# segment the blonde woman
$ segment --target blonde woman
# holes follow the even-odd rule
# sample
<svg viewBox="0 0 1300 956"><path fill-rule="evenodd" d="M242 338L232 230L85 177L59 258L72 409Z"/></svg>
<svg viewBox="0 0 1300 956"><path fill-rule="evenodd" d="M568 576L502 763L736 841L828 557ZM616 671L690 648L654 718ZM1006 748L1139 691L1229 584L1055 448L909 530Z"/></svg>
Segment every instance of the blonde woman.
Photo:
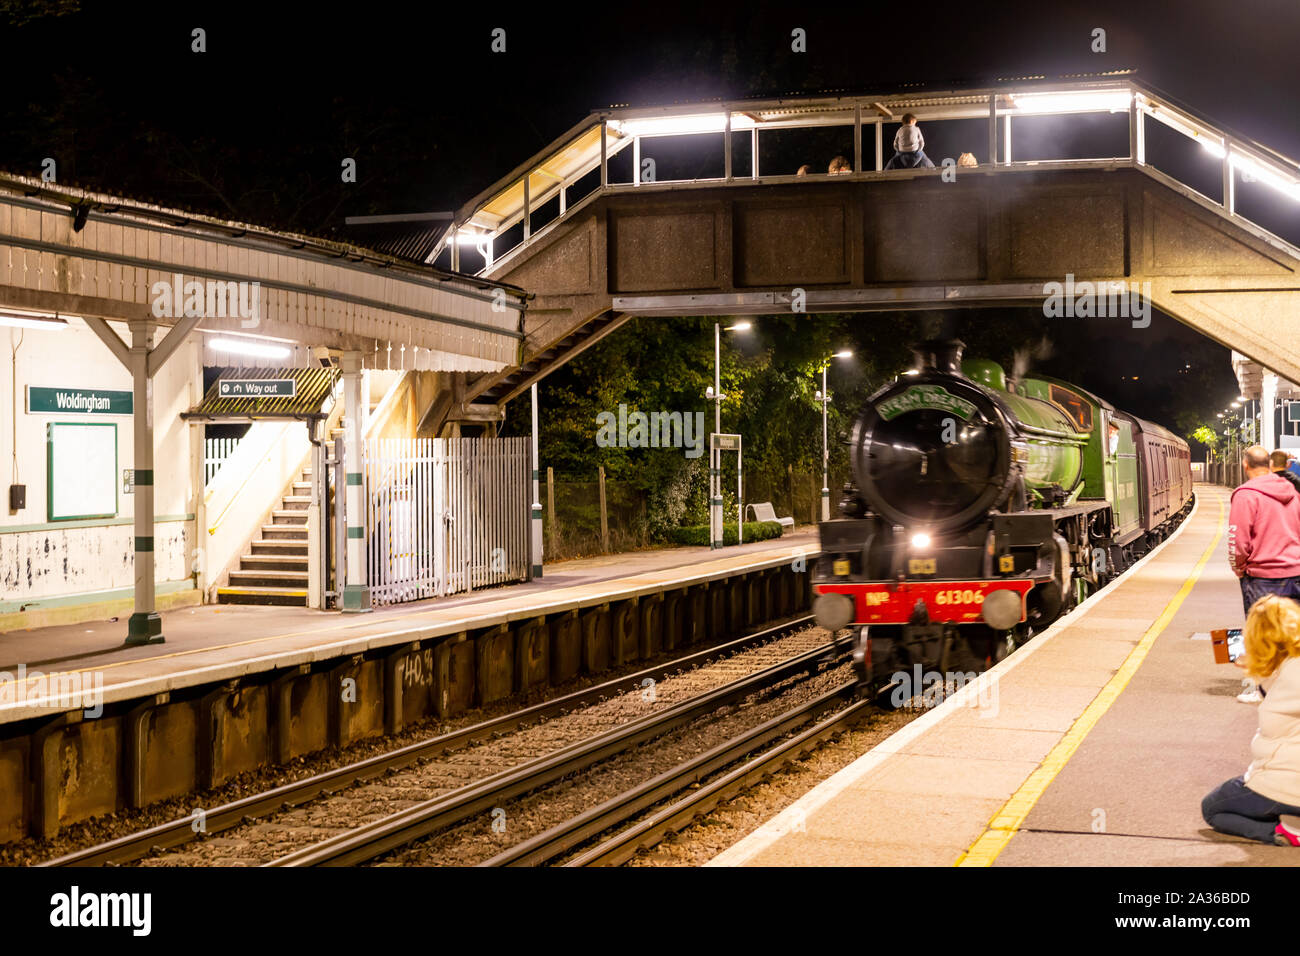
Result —
<svg viewBox="0 0 1300 956"><path fill-rule="evenodd" d="M1259 707L1259 727L1251 743L1253 760L1244 775L1225 782L1202 800L1202 814L1207 823L1218 831L1285 846L1300 846L1300 649L1300 606L1288 598L1267 594L1250 607L1244 631L1244 652L1241 659L1247 672L1259 681L1267 693Z"/></svg>

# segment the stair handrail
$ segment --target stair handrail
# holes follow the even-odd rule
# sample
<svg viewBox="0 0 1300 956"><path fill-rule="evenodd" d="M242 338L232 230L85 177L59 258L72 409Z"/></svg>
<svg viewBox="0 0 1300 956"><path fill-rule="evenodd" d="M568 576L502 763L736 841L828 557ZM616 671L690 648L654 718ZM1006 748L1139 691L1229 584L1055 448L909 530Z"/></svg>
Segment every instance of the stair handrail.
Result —
<svg viewBox="0 0 1300 956"><path fill-rule="evenodd" d="M342 403L337 400L341 396L343 383L341 377L323 401L320 410L326 416L324 420L328 429L331 420L337 421L335 411L341 411ZM247 489L252 481L255 471L250 471L222 510L215 521L208 529L208 535L214 535L233 506ZM306 420L305 424L310 428L311 420Z"/></svg>

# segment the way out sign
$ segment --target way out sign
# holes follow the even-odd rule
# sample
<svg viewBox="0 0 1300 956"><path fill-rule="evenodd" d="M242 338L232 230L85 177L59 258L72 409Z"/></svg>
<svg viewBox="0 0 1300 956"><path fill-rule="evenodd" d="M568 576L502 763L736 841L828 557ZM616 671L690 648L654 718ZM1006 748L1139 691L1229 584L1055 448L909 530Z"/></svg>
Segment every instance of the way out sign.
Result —
<svg viewBox="0 0 1300 956"><path fill-rule="evenodd" d="M220 379L218 385L219 396L223 398L249 398L294 397L296 393L296 379Z"/></svg>

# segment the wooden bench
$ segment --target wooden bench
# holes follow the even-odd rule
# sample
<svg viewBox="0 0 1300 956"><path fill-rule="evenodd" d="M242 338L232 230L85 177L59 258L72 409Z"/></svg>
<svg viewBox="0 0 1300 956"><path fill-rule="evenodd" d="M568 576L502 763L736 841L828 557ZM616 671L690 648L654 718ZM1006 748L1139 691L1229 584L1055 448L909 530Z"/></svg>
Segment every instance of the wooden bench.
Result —
<svg viewBox="0 0 1300 956"><path fill-rule="evenodd" d="M783 535L787 529L793 529L796 521L791 517L776 517L773 505L769 502L749 504L746 509L753 512L754 520L758 522L775 522L781 525Z"/></svg>

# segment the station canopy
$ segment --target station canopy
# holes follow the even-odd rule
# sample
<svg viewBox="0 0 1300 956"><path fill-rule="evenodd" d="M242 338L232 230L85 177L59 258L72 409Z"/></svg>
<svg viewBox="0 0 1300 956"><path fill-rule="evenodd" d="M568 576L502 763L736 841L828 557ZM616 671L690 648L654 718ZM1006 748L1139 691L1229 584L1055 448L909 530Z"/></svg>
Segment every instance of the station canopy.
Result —
<svg viewBox="0 0 1300 956"><path fill-rule="evenodd" d="M334 391L339 375L336 368L301 369L297 368L234 367L222 369L199 403L180 415L182 419L193 422L224 423L272 420L298 420L311 422L327 417L326 401Z"/></svg>

